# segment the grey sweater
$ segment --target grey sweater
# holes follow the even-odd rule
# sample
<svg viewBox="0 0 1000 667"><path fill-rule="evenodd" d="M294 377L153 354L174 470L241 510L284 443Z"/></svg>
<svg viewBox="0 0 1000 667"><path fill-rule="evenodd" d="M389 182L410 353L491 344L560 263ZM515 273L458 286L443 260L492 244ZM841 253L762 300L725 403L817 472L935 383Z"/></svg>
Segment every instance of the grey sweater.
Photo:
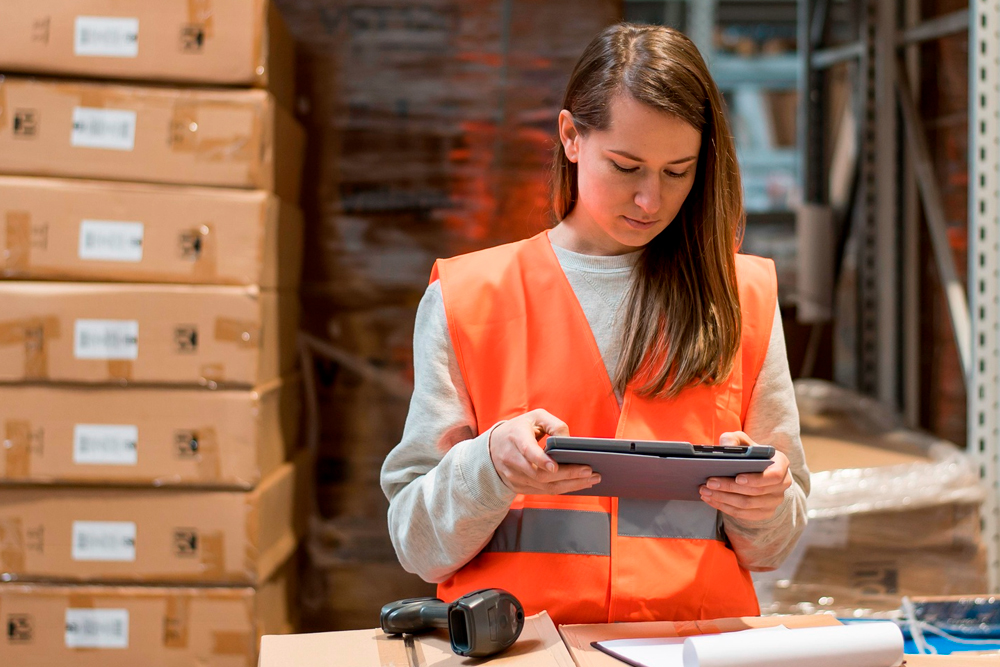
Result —
<svg viewBox="0 0 1000 667"><path fill-rule="evenodd" d="M390 503L388 518L391 539L403 568L430 582L442 582L480 552L507 513L515 495L498 476L489 454L489 437L494 427L478 434L472 406L456 360L447 325L440 286L436 281L428 287L418 308L414 334L415 384L401 442L388 454L381 471L381 486ZM723 515L724 529L740 563L752 571L774 570L790 552L805 526L809 477L800 440L798 415L787 361L780 315L776 312L767 354L751 397L743 429L755 442L772 445L788 456L793 482L773 518L761 521L742 521ZM557 257L581 305L597 343L606 368L615 369L619 356L617 315L630 284L631 271L639 252L616 256L581 255L553 245Z"/></svg>

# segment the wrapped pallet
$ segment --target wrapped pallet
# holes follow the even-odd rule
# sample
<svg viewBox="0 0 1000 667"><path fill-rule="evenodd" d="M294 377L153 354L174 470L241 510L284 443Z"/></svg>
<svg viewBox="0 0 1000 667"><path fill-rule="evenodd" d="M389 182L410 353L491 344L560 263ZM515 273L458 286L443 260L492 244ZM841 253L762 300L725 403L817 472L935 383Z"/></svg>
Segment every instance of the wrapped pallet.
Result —
<svg viewBox="0 0 1000 667"><path fill-rule="evenodd" d="M830 609L841 615L864 615L870 610L898 609L902 596L967 594L986 591L985 552L980 538L979 507L984 495L973 467L959 447L928 434L904 428L899 418L875 401L823 381L805 380L796 382L796 397L801 417L802 440L811 474L812 489L809 500L809 526L793 553L778 571L754 574L763 613L809 613Z"/></svg>

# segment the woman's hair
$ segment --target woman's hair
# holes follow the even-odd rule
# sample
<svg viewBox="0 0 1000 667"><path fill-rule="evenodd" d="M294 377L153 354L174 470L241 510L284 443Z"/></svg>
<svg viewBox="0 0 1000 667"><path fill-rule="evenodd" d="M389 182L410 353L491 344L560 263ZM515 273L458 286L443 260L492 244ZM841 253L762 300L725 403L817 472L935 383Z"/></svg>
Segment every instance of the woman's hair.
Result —
<svg viewBox="0 0 1000 667"><path fill-rule="evenodd" d="M611 101L621 94L683 120L700 132L702 138L693 187L674 220L645 247L635 268L633 283L624 305L624 325L621 338L622 353L612 379L615 389L622 392L631 381L640 395L672 397L691 384L723 382L732 372L740 344L742 324L734 259L745 221L740 177L734 145L724 113L722 98L696 46L684 34L666 27L621 23L606 29L588 45L570 77L563 106L571 115L580 134L609 128ZM577 165L569 161L559 141L553 168L553 202L555 217L561 221L572 211L578 200Z"/></svg>

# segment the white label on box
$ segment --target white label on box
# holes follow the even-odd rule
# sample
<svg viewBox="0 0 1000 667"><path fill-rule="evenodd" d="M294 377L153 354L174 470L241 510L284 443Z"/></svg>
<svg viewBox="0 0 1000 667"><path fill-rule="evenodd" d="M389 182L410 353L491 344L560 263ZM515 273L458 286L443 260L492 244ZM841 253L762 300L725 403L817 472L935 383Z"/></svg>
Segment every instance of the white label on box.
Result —
<svg viewBox="0 0 1000 667"><path fill-rule="evenodd" d="M74 446L73 459L76 464L111 465L137 465L138 427L133 425L76 424L74 428Z"/></svg>
<svg viewBox="0 0 1000 667"><path fill-rule="evenodd" d="M124 609L81 608L67 608L65 616L65 647L72 648L124 649L129 646L129 611Z"/></svg>
<svg viewBox="0 0 1000 667"><path fill-rule="evenodd" d="M144 228L142 222L126 222L91 220L82 220L80 225L79 242L79 259L88 260L138 262L142 261Z"/></svg>
<svg viewBox="0 0 1000 667"><path fill-rule="evenodd" d="M135 111L128 110L76 107L73 111L71 145L75 147L96 148L129 151L134 150L137 116Z"/></svg>
<svg viewBox="0 0 1000 667"><path fill-rule="evenodd" d="M75 20L74 55L82 56L135 58L138 54L139 42L138 43L139 20L135 18L79 16Z"/></svg>
<svg viewBox="0 0 1000 667"><path fill-rule="evenodd" d="M74 521L72 527L72 559L78 561L102 561L131 562L135 561L136 551L135 543L136 537L136 526L135 522Z"/></svg>
<svg viewBox="0 0 1000 667"><path fill-rule="evenodd" d="M138 345L139 323L134 320L102 320L80 319L75 321L74 342L74 356L79 359L114 360L134 360L138 358Z"/></svg>

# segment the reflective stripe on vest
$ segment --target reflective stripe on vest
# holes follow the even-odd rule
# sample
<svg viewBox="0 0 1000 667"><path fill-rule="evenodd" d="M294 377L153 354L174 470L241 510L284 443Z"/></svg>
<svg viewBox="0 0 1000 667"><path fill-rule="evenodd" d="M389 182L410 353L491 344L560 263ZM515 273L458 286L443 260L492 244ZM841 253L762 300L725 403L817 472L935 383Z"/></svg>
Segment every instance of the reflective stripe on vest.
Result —
<svg viewBox="0 0 1000 667"><path fill-rule="evenodd" d="M526 508L510 510L483 551L509 553L520 552L610 556L610 516L603 512L551 509Z"/></svg>
<svg viewBox="0 0 1000 667"><path fill-rule="evenodd" d="M583 512L578 510L527 508L510 510L482 551L496 553L539 553L611 556L611 516L602 512ZM618 500L618 535L625 537L651 537L725 541L722 529L722 520L718 512L702 502L679 500L664 502L652 500L628 500L623 498Z"/></svg>
<svg viewBox="0 0 1000 667"><path fill-rule="evenodd" d="M630 499L622 499L618 503L618 536L637 537L695 539L725 541L720 514L710 506L700 501L657 501Z"/></svg>

